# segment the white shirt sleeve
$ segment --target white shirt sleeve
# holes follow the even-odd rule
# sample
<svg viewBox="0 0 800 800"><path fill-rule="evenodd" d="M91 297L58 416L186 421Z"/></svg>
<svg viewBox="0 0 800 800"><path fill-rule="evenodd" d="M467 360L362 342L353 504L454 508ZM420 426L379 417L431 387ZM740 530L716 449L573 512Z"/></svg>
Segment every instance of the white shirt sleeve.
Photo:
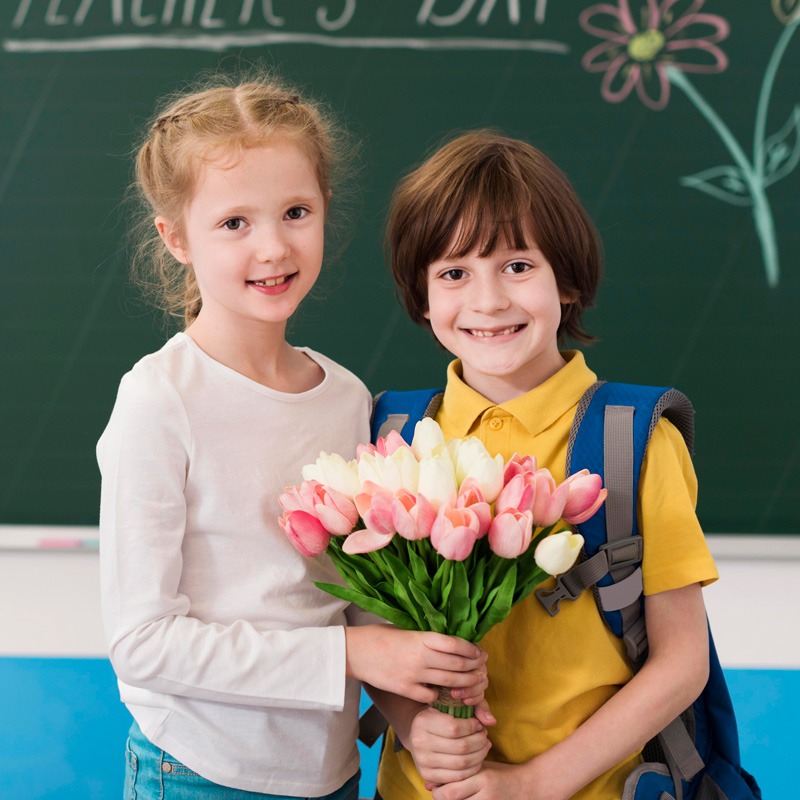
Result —
<svg viewBox="0 0 800 800"><path fill-rule="evenodd" d="M329 626L268 630L243 619L228 623L203 621L193 616L190 598L182 591L183 545L187 516L185 489L193 451L192 429L180 398L170 382L153 370L129 373L122 381L111 420L97 447L102 479L100 526L102 591L104 620L112 664L122 682L148 691L231 704L338 710L343 706L345 689L345 642L343 627ZM218 590L236 592L236 576L221 574Z"/></svg>

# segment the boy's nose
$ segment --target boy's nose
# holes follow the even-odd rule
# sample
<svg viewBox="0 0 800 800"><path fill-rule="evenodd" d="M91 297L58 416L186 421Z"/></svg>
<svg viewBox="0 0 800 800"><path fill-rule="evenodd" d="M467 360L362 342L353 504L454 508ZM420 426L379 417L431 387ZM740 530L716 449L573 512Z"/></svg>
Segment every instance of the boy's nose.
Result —
<svg viewBox="0 0 800 800"><path fill-rule="evenodd" d="M475 280L472 285L471 302L473 310L488 314L504 310L510 306L511 300L501 279L495 276L489 276L482 279Z"/></svg>

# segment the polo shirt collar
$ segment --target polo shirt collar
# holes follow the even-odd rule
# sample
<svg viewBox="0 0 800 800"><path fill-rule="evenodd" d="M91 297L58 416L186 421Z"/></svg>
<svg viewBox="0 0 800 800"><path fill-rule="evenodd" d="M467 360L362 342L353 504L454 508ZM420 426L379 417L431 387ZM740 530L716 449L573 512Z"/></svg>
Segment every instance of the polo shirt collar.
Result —
<svg viewBox="0 0 800 800"><path fill-rule="evenodd" d="M457 359L449 364L447 372L447 383L440 414L447 420L448 428L455 431L458 437L466 437L487 410L499 407L518 420L534 436L547 428L577 404L585 391L597 380L596 375L587 367L583 354L579 351L563 351L562 355L567 363L545 382L532 390L497 406L463 382L461 361Z"/></svg>

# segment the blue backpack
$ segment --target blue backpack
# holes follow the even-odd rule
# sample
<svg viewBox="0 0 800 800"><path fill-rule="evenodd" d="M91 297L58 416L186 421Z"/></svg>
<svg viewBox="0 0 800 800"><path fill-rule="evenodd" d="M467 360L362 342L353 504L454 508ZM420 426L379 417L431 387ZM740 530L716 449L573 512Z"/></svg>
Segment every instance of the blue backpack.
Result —
<svg viewBox="0 0 800 800"><path fill-rule="evenodd" d="M634 671L646 661L647 645L642 588L642 538L638 531L636 507L640 471L649 439L661 415L667 418L680 430L691 454L694 443L694 411L687 397L674 389L615 383L597 382L581 398L570 432L566 465L567 476L584 468L601 475L609 497L593 517L576 527L585 539L585 557L571 570L557 579L554 588L535 592L551 616L557 613L562 602L576 599L585 588L593 587L599 610L612 632L623 640ZM761 800L761 792L754 778L741 767L736 719L724 676L709 630L710 673L708 681L698 700L644 747L643 760L627 780L622 800ZM395 429L410 443L417 420L437 413L443 395L439 389L407 392L385 392L375 398L372 423L372 441Z"/></svg>

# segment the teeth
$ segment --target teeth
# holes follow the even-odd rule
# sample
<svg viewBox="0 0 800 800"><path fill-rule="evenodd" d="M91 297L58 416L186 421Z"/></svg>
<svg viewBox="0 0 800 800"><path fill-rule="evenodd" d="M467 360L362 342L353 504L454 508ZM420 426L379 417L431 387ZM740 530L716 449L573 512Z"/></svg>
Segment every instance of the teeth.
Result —
<svg viewBox="0 0 800 800"><path fill-rule="evenodd" d="M272 279L268 279L261 281L252 281L253 284L257 285L270 287L278 285L283 283L287 280L287 276Z"/></svg>
<svg viewBox="0 0 800 800"><path fill-rule="evenodd" d="M507 335L516 332L520 326L513 326L511 327L497 331L477 330L469 329L471 334L479 338L490 338L496 336Z"/></svg>

